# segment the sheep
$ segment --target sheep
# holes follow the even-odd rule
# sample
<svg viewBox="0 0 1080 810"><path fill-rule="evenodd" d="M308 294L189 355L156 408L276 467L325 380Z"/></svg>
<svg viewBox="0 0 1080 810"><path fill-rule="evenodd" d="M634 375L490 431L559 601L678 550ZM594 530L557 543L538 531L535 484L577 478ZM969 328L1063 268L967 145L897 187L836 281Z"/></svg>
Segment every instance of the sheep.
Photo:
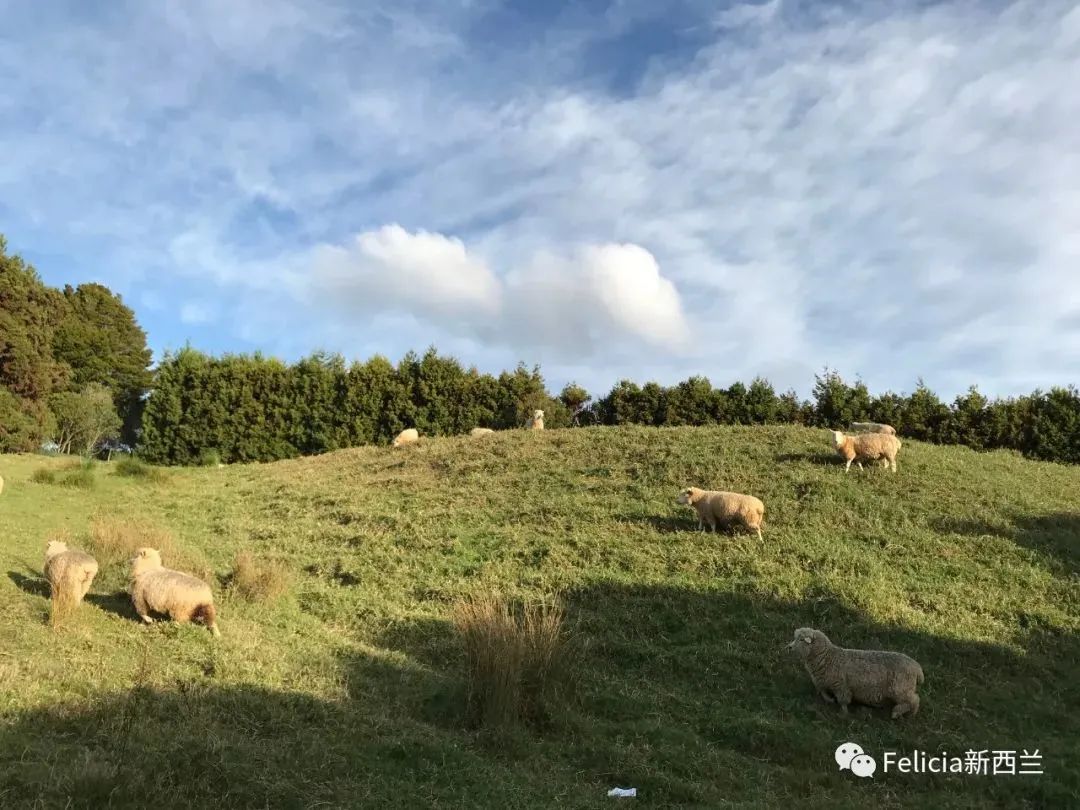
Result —
<svg viewBox="0 0 1080 810"><path fill-rule="evenodd" d="M881 433L870 433L845 436L841 431L832 431L834 447L837 453L846 460L845 472L849 472L852 462L856 462L861 470L863 461L885 460L886 466L891 466L891 471L896 472L896 456L902 445L899 437Z"/></svg>
<svg viewBox="0 0 1080 810"><path fill-rule="evenodd" d="M131 596L138 616L147 624L153 623L153 619L148 615L150 611L167 614L176 622L201 621L210 629L214 636L220 635L216 622L216 613L210 586L196 577L176 571L164 568L159 551L148 546L137 549L131 561Z"/></svg>
<svg viewBox="0 0 1080 810"><path fill-rule="evenodd" d="M544 411L537 408L529 421L527 427L532 430L544 430Z"/></svg>
<svg viewBox="0 0 1080 810"><path fill-rule="evenodd" d="M419 432L414 428L410 428L401 431L393 441L391 446L395 448L404 445L415 443L419 440Z"/></svg>
<svg viewBox="0 0 1080 810"><path fill-rule="evenodd" d="M0 494L2 494L4 486L4 480L2 476L0 476Z"/></svg>
<svg viewBox="0 0 1080 810"><path fill-rule="evenodd" d="M489 428L478 427L471 430L469 435L474 438L488 435L494 433L494 430Z"/></svg>
<svg viewBox="0 0 1080 810"><path fill-rule="evenodd" d="M846 649L834 645L823 632L811 628L799 628L794 631L794 640L786 646L800 657L819 694L828 702L836 702L846 714L852 701L879 708L893 702L892 718L896 719L907 713L916 714L921 703L915 688L924 681L923 670L917 662L905 654L887 651Z"/></svg>
<svg viewBox="0 0 1080 810"><path fill-rule="evenodd" d="M50 586L51 598L55 606L73 607L78 605L86 595L98 570L98 562L90 555L81 551L69 549L64 541L53 540L48 542L45 553L44 574Z"/></svg>
<svg viewBox="0 0 1080 810"><path fill-rule="evenodd" d="M871 422L852 422L850 427L853 432L858 433L878 433L892 435L896 435L895 428L887 424Z"/></svg>
<svg viewBox="0 0 1080 810"><path fill-rule="evenodd" d="M756 531L758 538L762 539L761 529L765 507L762 501L754 496L723 491L707 491L692 486L680 492L676 503L693 506L697 513L699 530L703 531L706 524L715 532L718 524L729 525L741 525L750 531Z"/></svg>

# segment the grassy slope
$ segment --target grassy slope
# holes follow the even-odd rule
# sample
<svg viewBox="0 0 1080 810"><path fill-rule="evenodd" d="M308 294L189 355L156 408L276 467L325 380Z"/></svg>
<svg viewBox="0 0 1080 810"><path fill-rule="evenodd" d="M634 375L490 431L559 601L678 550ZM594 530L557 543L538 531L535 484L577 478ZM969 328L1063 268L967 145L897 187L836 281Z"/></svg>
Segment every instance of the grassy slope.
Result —
<svg viewBox="0 0 1080 810"><path fill-rule="evenodd" d="M56 460L0 457L6 487L0 503L0 805L71 806L225 804L232 806L604 806L609 786L634 785L647 805L939 806L1065 806L1080 793L1080 579L1080 469L1028 462L1013 456L905 443L896 475L873 471L845 476L829 455L825 432L786 428L608 429L500 434L482 441L433 440L402 451L368 448L273 465L173 471L163 484L124 479L99 469L97 489L82 492L28 481L33 470ZM39 576L44 539L56 527L84 537L92 515L149 520L173 532L181 549L223 575L240 547L284 556L296 573L291 595L271 606L222 599L220 642L200 628L136 624L120 588L123 572L103 570L92 601L60 632L49 629ZM494 748L460 726L461 660L446 618L453 598L491 583L514 595L564 594L571 622L586 641L578 701L546 728ZM846 717L816 699L805 672L781 650L795 626L817 625L843 645L900 648L924 664L921 714L903 722L864 708ZM889 774L861 781L837 772L832 751L849 739L869 751L1040 748L1046 772L1042 777L939 777ZM754 492L767 503L766 541L694 533L692 513L673 504L678 489L690 484Z"/></svg>

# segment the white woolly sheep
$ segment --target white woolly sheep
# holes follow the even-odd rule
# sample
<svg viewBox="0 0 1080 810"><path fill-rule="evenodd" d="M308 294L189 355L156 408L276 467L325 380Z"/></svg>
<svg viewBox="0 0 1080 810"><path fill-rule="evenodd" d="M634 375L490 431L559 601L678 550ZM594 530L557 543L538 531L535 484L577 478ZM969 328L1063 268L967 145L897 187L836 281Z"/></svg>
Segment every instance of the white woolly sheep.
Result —
<svg viewBox="0 0 1080 810"><path fill-rule="evenodd" d="M494 433L494 430L489 428L478 427L470 430L470 436L475 438L488 435Z"/></svg>
<svg viewBox="0 0 1080 810"><path fill-rule="evenodd" d="M90 555L81 551L69 549L63 541L53 540L48 543L45 552L44 574L50 586L51 597L55 605L76 606L82 601L89 589L98 570L98 562Z"/></svg>
<svg viewBox="0 0 1080 810"><path fill-rule="evenodd" d="M544 430L544 411L537 408L529 421L528 428L532 430Z"/></svg>
<svg viewBox="0 0 1080 810"><path fill-rule="evenodd" d="M407 428L409 429L402 430L392 442L392 447L397 447L417 442L419 439L419 432L414 428Z"/></svg>
<svg viewBox="0 0 1080 810"><path fill-rule="evenodd" d="M677 503L692 506L697 512L699 529L703 530L707 524L715 533L718 525L740 525L751 531L756 531L758 538L763 539L761 530L765 507L762 501L754 496L724 491L707 491L692 486L681 492L677 499Z"/></svg>
<svg viewBox="0 0 1080 810"><path fill-rule="evenodd" d="M834 447L837 453L846 460L845 472L849 471L853 461L862 469L862 461L873 461L884 460L887 466L891 466L892 471L896 472L896 457L902 445L899 437L881 433L869 433L846 436L841 431L832 431Z"/></svg>
<svg viewBox="0 0 1080 810"><path fill-rule="evenodd" d="M131 595L137 614L146 624L154 622L149 615L150 611L167 614L176 622L200 621L206 625L216 637L220 634L216 622L216 612L210 586L199 578L163 567L159 551L152 548L144 547L138 549L131 561Z"/></svg>
<svg viewBox="0 0 1080 810"><path fill-rule="evenodd" d="M821 631L810 628L798 628L794 634L794 640L786 646L800 657L819 694L828 702L836 702L846 714L851 702L877 707L894 704L891 716L895 719L907 713L917 714L920 702L915 688L924 681L923 670L917 662L905 654L890 651L845 649L834 645Z"/></svg>
<svg viewBox="0 0 1080 810"><path fill-rule="evenodd" d="M2 476L0 476L0 494L2 494L4 486L4 480Z"/></svg>
<svg viewBox="0 0 1080 810"><path fill-rule="evenodd" d="M850 428L854 433L879 433L891 435L896 435L896 430L890 425L872 422L852 422Z"/></svg>

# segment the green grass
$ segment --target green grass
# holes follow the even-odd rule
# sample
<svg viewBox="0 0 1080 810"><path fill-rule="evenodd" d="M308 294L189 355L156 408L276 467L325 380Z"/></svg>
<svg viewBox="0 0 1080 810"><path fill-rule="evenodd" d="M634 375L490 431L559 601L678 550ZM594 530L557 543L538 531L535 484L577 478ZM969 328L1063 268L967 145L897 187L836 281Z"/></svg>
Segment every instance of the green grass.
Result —
<svg viewBox="0 0 1080 810"><path fill-rule="evenodd" d="M116 461L113 466L113 470L116 475L156 483L162 482L168 478L165 470L149 464L134 456L125 456Z"/></svg>
<svg viewBox="0 0 1080 810"><path fill-rule="evenodd" d="M0 501L0 807L422 807L602 807L611 786L634 786L646 806L867 807L1075 807L1080 789L1080 469L905 441L896 475L875 469L844 475L823 432L795 428L613 429L501 433L483 442L434 438L401 452L371 447L274 464L171 470L169 487L149 487L103 468L94 490L37 486L31 477L63 463L37 456L0 456L5 488ZM469 680L464 650L453 624L460 599L493 591L523 602L558 599L577 648L573 692L547 719L494 746L469 720ZM818 699L804 671L782 650L796 626L818 626L842 646L899 649L919 660L926 673L919 715L899 722L868 708L844 716ZM125 548L155 535L167 538L166 564L206 565L215 575L221 639L196 626L138 625L123 588ZM1045 775L994 777L884 774L863 781L837 770L832 752L849 739L876 755L885 750L1041 749ZM77 547L90 548L91 527L108 557L86 603L58 629L51 629L40 567L46 538L66 528ZM755 493L767 503L765 537L698 534L692 512L673 501L690 484ZM286 563L293 582L281 598L252 602L222 585L240 551Z"/></svg>

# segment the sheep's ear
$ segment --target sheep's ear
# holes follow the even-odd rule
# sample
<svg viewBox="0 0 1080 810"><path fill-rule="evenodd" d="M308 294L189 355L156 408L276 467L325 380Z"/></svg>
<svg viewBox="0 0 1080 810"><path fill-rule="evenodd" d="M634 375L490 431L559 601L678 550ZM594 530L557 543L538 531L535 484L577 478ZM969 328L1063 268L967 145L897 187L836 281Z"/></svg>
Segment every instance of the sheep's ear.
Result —
<svg viewBox="0 0 1080 810"><path fill-rule="evenodd" d="M803 638L803 641L807 644L811 644L813 640L811 636L807 636Z"/></svg>

